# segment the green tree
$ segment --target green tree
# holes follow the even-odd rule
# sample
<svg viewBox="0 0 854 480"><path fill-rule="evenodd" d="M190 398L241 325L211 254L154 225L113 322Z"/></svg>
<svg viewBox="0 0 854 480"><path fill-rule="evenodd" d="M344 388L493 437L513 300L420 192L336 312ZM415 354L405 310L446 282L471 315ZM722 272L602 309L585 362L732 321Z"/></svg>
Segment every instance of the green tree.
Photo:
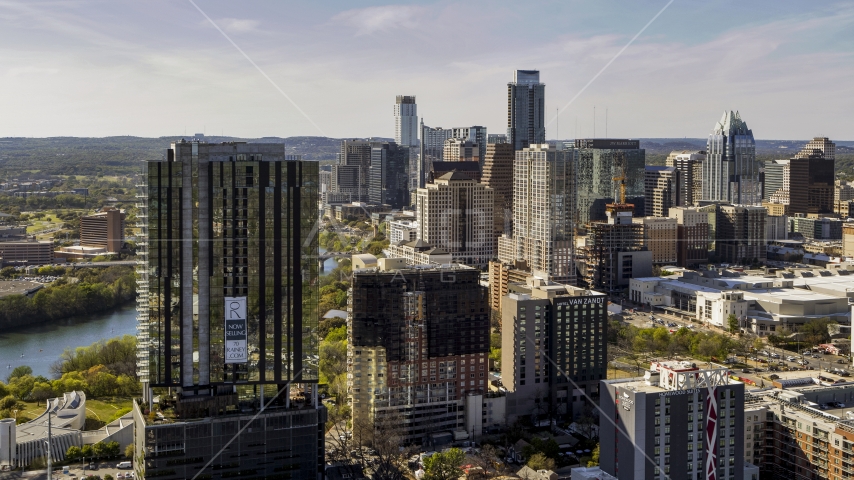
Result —
<svg viewBox="0 0 854 480"><path fill-rule="evenodd" d="M82 447L81 448L81 456L84 458L92 458L93 456L93 448L91 444L87 444Z"/></svg>
<svg viewBox="0 0 854 480"><path fill-rule="evenodd" d="M538 452L530 456L526 464L530 468L536 471L539 470L554 470L555 466L555 460L546 456L542 453Z"/></svg>
<svg viewBox="0 0 854 480"><path fill-rule="evenodd" d="M733 314L729 314L727 318L727 324L730 334L734 334L738 332L740 325L737 316Z"/></svg>
<svg viewBox="0 0 854 480"><path fill-rule="evenodd" d="M326 338L330 331L341 327L346 326L346 320L342 318L338 317L332 317L334 318L322 319L318 326L318 336L322 339ZM334 285L330 285L333 289L334 289Z"/></svg>
<svg viewBox="0 0 854 480"><path fill-rule="evenodd" d="M127 458L133 458L135 451L133 443L127 445L124 452L124 456Z"/></svg>
<svg viewBox="0 0 854 480"><path fill-rule="evenodd" d="M110 441L105 444L105 452L108 457L118 457L121 451L120 444L116 441Z"/></svg>
<svg viewBox="0 0 854 480"><path fill-rule="evenodd" d="M465 455L463 451L457 448L452 448L444 452L436 453L424 460L424 475L423 480L456 480L463 474L460 468L465 459Z"/></svg>
<svg viewBox="0 0 854 480"><path fill-rule="evenodd" d="M53 397L54 393L50 383L44 382L35 382L32 390L30 394L31 399L36 401L38 406L41 402Z"/></svg>
<svg viewBox="0 0 854 480"><path fill-rule="evenodd" d="M108 450L106 444L102 442L98 442L93 445L93 453L94 457L99 459L108 456Z"/></svg>
<svg viewBox="0 0 854 480"><path fill-rule="evenodd" d="M594 449L593 448L592 455L592 459L588 462L587 466L590 467L594 467L599 465L600 455L600 446L598 443Z"/></svg>
<svg viewBox="0 0 854 480"><path fill-rule="evenodd" d="M319 355L319 369L324 383L329 383L339 375L346 372L347 368L346 359L347 361L347 344L346 340L340 340L334 341L324 340L320 342ZM333 337L332 333L327 337Z"/></svg>
<svg viewBox="0 0 854 480"><path fill-rule="evenodd" d="M799 330L803 337L803 338L808 344L813 346L830 342L830 337L829 326L836 323L827 318L820 318L811 320L802 325Z"/></svg>
<svg viewBox="0 0 854 480"><path fill-rule="evenodd" d="M18 403L18 399L11 395L8 395L0 399L0 409L4 410L8 410L14 408Z"/></svg>
<svg viewBox="0 0 854 480"><path fill-rule="evenodd" d="M30 375L25 375L13 379L9 384L9 390L14 396L20 400L28 400L35 384L35 378Z"/></svg>
<svg viewBox="0 0 854 480"><path fill-rule="evenodd" d="M10 393L6 384L2 382L0 382L0 398L6 397Z"/></svg>
<svg viewBox="0 0 854 480"><path fill-rule="evenodd" d="M24 365L13 368L11 373L7 377L6 382L11 383L15 378L22 377L26 375L32 376L33 371L31 367Z"/></svg>
<svg viewBox="0 0 854 480"><path fill-rule="evenodd" d="M71 445L68 449L66 453L66 458L70 461L76 461L81 458L81 447Z"/></svg>

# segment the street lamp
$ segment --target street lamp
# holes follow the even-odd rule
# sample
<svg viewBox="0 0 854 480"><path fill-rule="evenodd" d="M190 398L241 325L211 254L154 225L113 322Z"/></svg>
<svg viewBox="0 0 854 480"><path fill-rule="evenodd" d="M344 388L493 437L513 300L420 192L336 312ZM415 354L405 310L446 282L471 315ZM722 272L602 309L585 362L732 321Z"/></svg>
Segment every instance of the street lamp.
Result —
<svg viewBox="0 0 854 480"><path fill-rule="evenodd" d="M52 434L51 427L52 427L51 420L51 415L57 414L51 410L50 400L48 400L48 434L46 443L47 447L47 479L52 480L52 443L51 438Z"/></svg>

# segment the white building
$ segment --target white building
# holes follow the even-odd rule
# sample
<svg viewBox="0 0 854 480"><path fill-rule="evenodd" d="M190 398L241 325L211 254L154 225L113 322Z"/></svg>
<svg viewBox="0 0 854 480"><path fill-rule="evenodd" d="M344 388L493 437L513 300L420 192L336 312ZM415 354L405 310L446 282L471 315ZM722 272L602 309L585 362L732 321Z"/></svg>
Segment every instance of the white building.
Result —
<svg viewBox="0 0 854 480"><path fill-rule="evenodd" d="M418 146L418 123L416 97L407 95L397 95L394 108L395 128L395 143L401 146L408 147L414 147Z"/></svg>
<svg viewBox="0 0 854 480"><path fill-rule="evenodd" d="M697 292L696 310L697 318L702 322L724 328L729 328L728 323L729 315L735 315L741 325L747 318L748 303L744 298L744 292L723 291L719 292Z"/></svg>
<svg viewBox="0 0 854 480"><path fill-rule="evenodd" d="M396 244L402 242L410 242L417 239L417 234L418 224L417 220L395 220L388 223L389 238L390 244Z"/></svg>
<svg viewBox="0 0 854 480"><path fill-rule="evenodd" d="M431 245L445 250L452 255L454 262L469 265L486 265L494 256L494 232L493 228L494 194L492 189L456 172L449 172L422 188L418 188L416 195L416 212L418 220L418 239Z"/></svg>

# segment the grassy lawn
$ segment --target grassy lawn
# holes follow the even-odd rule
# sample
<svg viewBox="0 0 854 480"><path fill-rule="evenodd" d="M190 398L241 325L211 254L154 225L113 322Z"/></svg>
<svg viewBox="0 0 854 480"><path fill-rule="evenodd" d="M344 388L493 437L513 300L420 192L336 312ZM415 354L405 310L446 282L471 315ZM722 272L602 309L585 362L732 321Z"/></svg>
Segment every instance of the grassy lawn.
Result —
<svg viewBox="0 0 854 480"><path fill-rule="evenodd" d="M59 220L52 216L46 216L42 219L38 220L33 219L29 220L30 225L27 228L27 234L38 234L43 231L60 226L63 222Z"/></svg>
<svg viewBox="0 0 854 480"><path fill-rule="evenodd" d="M106 397L95 400L87 399L86 404L87 413L86 428L87 430L99 428L118 418L129 410L132 406L132 401L130 398L114 397Z"/></svg>
<svg viewBox="0 0 854 480"><path fill-rule="evenodd" d="M118 418L126 412L132 407L132 400L129 398L115 397L107 397L98 399L87 399L86 404L86 430L98 429L110 422ZM23 423L31 420L44 413L46 406L45 401L38 404L35 402L19 402L24 407L19 409L17 413L18 423Z"/></svg>
<svg viewBox="0 0 854 480"><path fill-rule="evenodd" d="M619 369L609 368L607 371L607 379L610 380L615 379L632 378L636 377L636 375Z"/></svg>

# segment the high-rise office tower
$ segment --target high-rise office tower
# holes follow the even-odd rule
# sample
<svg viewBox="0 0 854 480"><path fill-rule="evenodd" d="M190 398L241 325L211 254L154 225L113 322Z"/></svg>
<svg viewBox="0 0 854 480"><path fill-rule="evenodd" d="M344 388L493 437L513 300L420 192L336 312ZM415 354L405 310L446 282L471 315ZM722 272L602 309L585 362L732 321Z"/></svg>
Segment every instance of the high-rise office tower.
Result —
<svg viewBox="0 0 854 480"><path fill-rule="evenodd" d="M602 221L606 219L605 205L620 202L620 184L624 183L625 187L626 203L634 205L638 210L636 214L643 215L645 187L644 182L645 150L640 148L638 140L616 139L579 139L574 142L578 157L578 165L576 169L577 181L577 216L575 220L578 225L584 225L592 221ZM623 176L624 180L614 180Z"/></svg>
<svg viewBox="0 0 854 480"><path fill-rule="evenodd" d="M508 391L513 393L513 403L508 402L507 410L508 424L520 417L529 416L542 420L549 418L577 418L584 410L585 405L591 406L587 400L598 395L599 382L606 378L608 325L607 298L603 293L571 286L554 284L529 276L524 283L508 285L509 293L501 298L502 383Z"/></svg>
<svg viewBox="0 0 854 480"><path fill-rule="evenodd" d="M674 167L678 170L680 189L679 202L681 203L677 206L692 206L701 200L703 179L702 174L702 166L706 156L706 151L674 151L666 158L666 166Z"/></svg>
<svg viewBox="0 0 854 480"><path fill-rule="evenodd" d="M653 216L646 216L648 217L633 218L633 223L643 225L643 246L652 253L652 265L674 265L677 261L677 224L676 219L667 217Z"/></svg>
<svg viewBox="0 0 854 480"><path fill-rule="evenodd" d="M494 422L482 420L492 412L483 407L488 392L489 312L486 289L479 283L480 271L463 266L437 268L387 269L382 261L378 269L354 272L351 287L350 316L348 320L348 385L352 406L354 427L372 426L388 419L400 428L400 435L406 443L421 443L429 440L431 434L459 430L480 436L484 424L491 427Z"/></svg>
<svg viewBox="0 0 854 480"><path fill-rule="evenodd" d="M491 143L487 145L486 156L483 163L482 183L491 188L494 192L495 204L494 212L495 220L495 238L505 233L512 234L513 183L513 166L515 155L512 145L507 143Z"/></svg>
<svg viewBox="0 0 854 480"><path fill-rule="evenodd" d="M513 145L515 150L521 150L535 144L545 144L545 112L544 97L545 85L539 81L539 70L515 70L513 82L508 83L508 118L507 141Z"/></svg>
<svg viewBox="0 0 854 480"><path fill-rule="evenodd" d="M477 145L479 162L481 167L485 158L486 146L488 143L488 137L487 128L482 126L472 126L470 127L456 127L451 129L451 138L454 138L469 142ZM446 162L449 158L445 158Z"/></svg>
<svg viewBox="0 0 854 480"><path fill-rule="evenodd" d="M676 219L677 227L677 265L686 268L692 268L698 265L708 263L709 251L709 233L708 214L697 207L674 207L669 210L669 216Z"/></svg>
<svg viewBox="0 0 854 480"><path fill-rule="evenodd" d="M104 207L99 212L92 215L82 216L80 220L80 245L90 247L100 247L104 248L109 252L119 252L122 248L124 241L125 212L114 207Z"/></svg>
<svg viewBox="0 0 854 480"><path fill-rule="evenodd" d="M338 164L333 166L332 176L333 193L346 193L351 195L351 200L363 202L368 201L368 190L372 150L372 142L365 140L355 139L351 140L342 140L340 152L338 156Z"/></svg>
<svg viewBox="0 0 854 480"><path fill-rule="evenodd" d="M759 168L755 160L755 140L752 132L741 118L739 112L724 112L721 119L715 126L707 141L707 157L703 164L703 189L702 200L724 202L743 205L758 205L760 200Z"/></svg>
<svg viewBox="0 0 854 480"><path fill-rule="evenodd" d="M828 214L834 211L835 162L833 158L836 146L827 139L822 137L809 142L794 158L783 160L771 160L765 162L765 178L763 187L763 202L786 205L785 214L803 213L808 214Z"/></svg>
<svg viewBox="0 0 854 480"><path fill-rule="evenodd" d="M763 262L767 259L766 224L767 209L763 207L756 206L718 205L716 219L716 236L715 247L718 261L732 264L747 263L755 261Z"/></svg>
<svg viewBox="0 0 854 480"><path fill-rule="evenodd" d="M409 160L409 148L392 142L375 142L371 149L371 160L369 171L368 200L373 204L388 205L394 209L399 209L409 205L409 195L407 171Z"/></svg>
<svg viewBox="0 0 854 480"><path fill-rule="evenodd" d="M418 187L423 188L430 180L430 174L433 162L450 161L459 161L459 158L447 159L445 153L446 142L452 139L477 145L477 154L478 162L481 168L485 157L488 136L486 127L478 126L452 128L446 129L439 127L430 127L425 125L422 118L421 125L421 145L418 166ZM434 174L434 178L439 176Z"/></svg>
<svg viewBox="0 0 854 480"><path fill-rule="evenodd" d="M439 247L450 253L455 262L470 265L486 266L494 256L493 215L494 201L493 190L465 175L457 172L449 172L416 191L416 213L418 221L418 238L435 247Z"/></svg>
<svg viewBox="0 0 854 480"><path fill-rule="evenodd" d="M645 216L666 217L671 207L682 205L680 197L681 190L679 171L674 167L650 166L646 166L644 174L645 196Z"/></svg>
<svg viewBox="0 0 854 480"><path fill-rule="evenodd" d="M148 259L144 267L147 280L144 291L148 316L139 326L148 334L139 345L141 362L145 362L144 402L152 409L151 387L162 387L158 408L171 408L176 417L173 422L152 422L135 406L137 452L145 451L143 469L165 479L185 479L196 474L268 478L287 470L293 478L316 479L323 466L325 408L317 401L318 297L317 237L312 229L317 220L318 163L286 159L284 144L249 144L242 142L211 144L196 141L172 143L165 160L147 162ZM289 391L294 383L301 384L302 400L292 401Z"/></svg>
<svg viewBox="0 0 854 480"><path fill-rule="evenodd" d="M812 158L816 157L823 158L827 160L835 160L835 144L826 137L814 137L794 158Z"/></svg>
<svg viewBox="0 0 854 480"><path fill-rule="evenodd" d="M498 239L499 259L504 262L511 263L521 260L526 261L531 270L541 277L551 281L570 284L575 283L574 250L574 226L572 218L576 183L574 168L576 151L572 149L560 149L547 144L535 144L516 153L513 172L513 235L504 235Z"/></svg>
<svg viewBox="0 0 854 480"><path fill-rule="evenodd" d="M445 162L456 162L471 161L480 163L481 159L480 154L480 146L468 140L464 140L459 138L452 138L445 141L443 156Z"/></svg>
<svg viewBox="0 0 854 480"><path fill-rule="evenodd" d="M418 123L416 99L415 95L397 95L394 108L395 126L395 143L404 147L417 147L418 143Z"/></svg>
<svg viewBox="0 0 854 480"><path fill-rule="evenodd" d="M422 118L420 126L421 136L420 151L418 167L418 183L417 188L423 188L429 180L429 174L432 170L432 163L444 161L444 151L445 141L451 138L453 133L452 129L444 129L440 127L430 127L425 125Z"/></svg>

